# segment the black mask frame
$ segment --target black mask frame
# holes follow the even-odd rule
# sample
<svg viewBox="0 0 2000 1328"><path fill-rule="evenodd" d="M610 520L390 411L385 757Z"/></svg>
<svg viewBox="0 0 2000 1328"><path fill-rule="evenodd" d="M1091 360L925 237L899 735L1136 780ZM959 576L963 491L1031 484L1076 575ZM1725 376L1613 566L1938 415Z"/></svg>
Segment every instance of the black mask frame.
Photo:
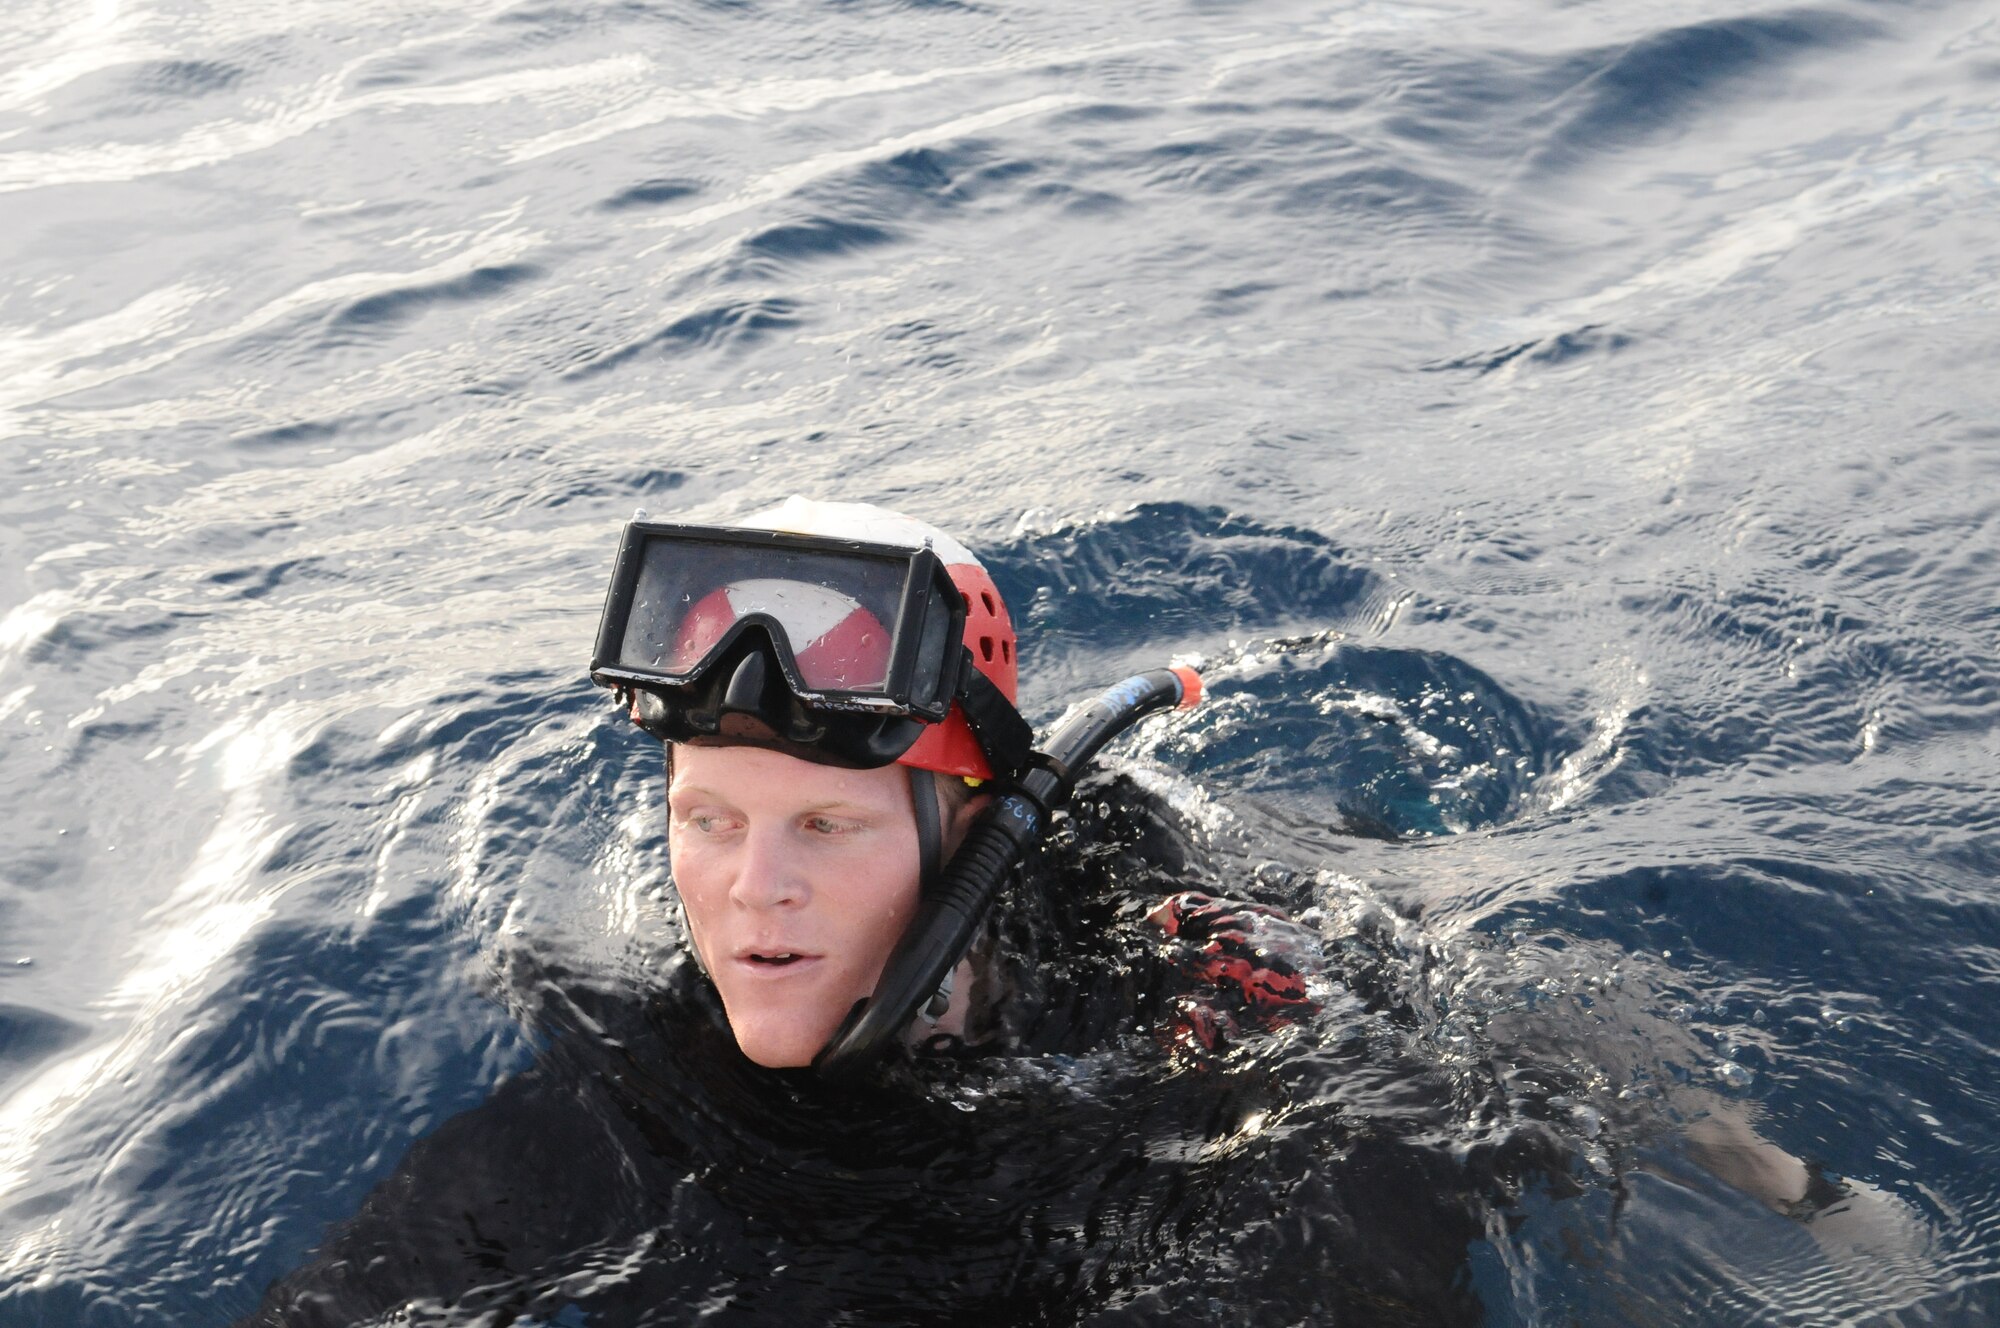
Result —
<svg viewBox="0 0 2000 1328"><path fill-rule="evenodd" d="M640 727L666 741L760 741L823 763L869 769L893 763L957 702L998 780L1013 780L1027 769L1033 734L1015 706L976 666L963 642L967 604L934 550L833 537L635 520L626 526L607 594L589 673L594 682L631 697ZM812 687L780 615L751 611L734 622L692 661L668 660L670 636L699 597L758 574L825 585L869 609L893 636L885 673L846 688Z"/></svg>

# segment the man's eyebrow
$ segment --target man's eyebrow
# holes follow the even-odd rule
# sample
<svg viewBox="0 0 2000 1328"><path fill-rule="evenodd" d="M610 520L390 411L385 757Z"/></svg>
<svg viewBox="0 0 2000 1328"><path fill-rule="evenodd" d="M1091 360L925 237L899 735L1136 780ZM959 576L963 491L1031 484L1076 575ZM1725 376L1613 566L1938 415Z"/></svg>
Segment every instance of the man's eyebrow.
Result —
<svg viewBox="0 0 2000 1328"><path fill-rule="evenodd" d="M842 798L834 798L810 804L796 810L799 815L809 815L842 809L849 809L872 816L888 814L886 810L873 805ZM678 794L707 798L719 802L734 804L732 799L705 786L676 784L670 787L668 796L670 800Z"/></svg>

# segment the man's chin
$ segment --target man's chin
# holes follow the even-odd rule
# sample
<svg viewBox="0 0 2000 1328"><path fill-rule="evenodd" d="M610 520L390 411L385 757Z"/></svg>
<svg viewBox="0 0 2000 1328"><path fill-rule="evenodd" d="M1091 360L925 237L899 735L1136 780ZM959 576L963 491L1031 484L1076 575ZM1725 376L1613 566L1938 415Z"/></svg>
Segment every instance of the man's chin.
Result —
<svg viewBox="0 0 2000 1328"><path fill-rule="evenodd" d="M732 1016L730 1023L740 1051L752 1062L767 1069L808 1067L833 1033L832 1027L821 1027L820 1022L769 1015L759 1015L740 1019Z"/></svg>

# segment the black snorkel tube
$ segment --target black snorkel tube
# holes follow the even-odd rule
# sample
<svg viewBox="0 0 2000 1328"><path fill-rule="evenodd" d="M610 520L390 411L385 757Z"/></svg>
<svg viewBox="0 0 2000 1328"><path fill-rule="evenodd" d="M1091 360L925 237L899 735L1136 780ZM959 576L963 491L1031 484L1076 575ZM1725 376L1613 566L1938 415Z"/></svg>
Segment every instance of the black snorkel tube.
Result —
<svg viewBox="0 0 2000 1328"><path fill-rule="evenodd" d="M1201 680L1192 668L1158 669L1130 677L1066 715L1023 775L981 812L934 887L925 894L908 929L887 962L872 997L858 1001L812 1065L825 1077L850 1078L901 1044L906 1030L962 959L1007 876L1041 838L1054 812L1069 799L1081 774L1107 742L1145 716L1170 707L1192 708L1201 698Z"/></svg>

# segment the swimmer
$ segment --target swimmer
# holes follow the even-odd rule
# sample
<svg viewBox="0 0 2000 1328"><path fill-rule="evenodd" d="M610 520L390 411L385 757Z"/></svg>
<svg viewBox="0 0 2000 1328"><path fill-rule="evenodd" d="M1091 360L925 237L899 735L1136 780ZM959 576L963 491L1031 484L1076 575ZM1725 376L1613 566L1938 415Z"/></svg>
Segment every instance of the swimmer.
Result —
<svg viewBox="0 0 2000 1328"><path fill-rule="evenodd" d="M968 956L995 892L1097 748L1122 727L1166 701L1193 704L1200 681L1186 668L1130 679L1056 732L1040 754L1019 711L1017 633L996 584L972 552L937 528L867 504L815 503L796 497L733 528L691 527L636 520L625 532L590 673L617 693L634 723L666 742L669 861L695 959L714 986L739 1049L757 1066L848 1071L868 1063L891 1043L986 1044L1004 1036L991 967ZM1275 917L1206 901L1163 905L1155 921L1201 943L1191 961L1210 985L1254 993L1251 1008L1264 1019L1305 1001L1301 976L1266 964L1244 929ZM1189 1037L1212 1049L1228 1016L1188 1008Z"/></svg>
<svg viewBox="0 0 2000 1328"><path fill-rule="evenodd" d="M694 528L638 519L625 531L591 667L627 716L664 742L668 848L690 961L663 965L654 984L578 973L522 952L506 986L539 1038L534 1063L425 1136L306 1260L270 1286L245 1323L293 1327L371 1322L672 1322L674 1313L733 1322L1061 1322L1102 1296L1083 1268L1123 1249L1074 1221L1075 1205L1117 1204L1117 1229L1142 1240L1152 1224L1134 1214L1180 1204L1221 1100L1236 1098L1221 1076L1186 1075L1129 1095L1116 1082L1149 1071L1118 1056L1074 1086L1067 1072L1104 1045L1096 1023L1073 1032L1067 1010L1042 1022L1041 987L992 901L1102 744L1144 715L1200 696L1191 670L1144 672L1069 710L1037 751L1018 709L1017 635L997 587L970 552L938 530L875 508L793 500L736 528ZM1307 1010L1301 954L1279 952L1311 934L1272 912L1181 892L1153 910L1162 952L1119 967L1147 990L1175 1055L1201 1056ZM1011 1085L990 1110L962 1116L968 1096L919 1091L868 1070L909 1058L948 1081L960 1072ZM1028 1042L1059 1044L1022 1076L963 1063ZM1139 1002L1078 1000L1122 1034ZM1183 1162L1147 1162L1156 1141L1190 1138ZM1455 1260L1466 1235L1452 1228L1438 1262Z"/></svg>
<svg viewBox="0 0 2000 1328"><path fill-rule="evenodd" d="M1480 1323L1464 1260L1503 1195L1536 1177L1563 1177L1573 1158L1552 1135L1459 1150L1451 1084L1407 1048L1352 1036L1313 1048L1316 1070L1359 1085L1360 1116L1288 1099L1277 1076L1155 1072L1122 1052L1083 1062L1134 1025L1154 1025L1176 1064L1207 1070L1239 1043L1303 1020L1334 981L1315 932L1274 909L1187 890L1143 891L1120 917L1151 923L1138 952L1110 933L1121 990L1085 990L1080 1017L1051 1000L1047 1035L1011 986L1019 960L988 920L994 896L1102 743L1145 714L1199 696L1193 674L1145 673L1070 711L1036 752L1018 708L1018 641L998 589L971 553L939 531L876 508L791 501L732 529L636 521L626 530L591 668L632 720L665 743L668 851L690 950L653 991L546 968L512 989L543 999L535 1064L413 1144L400 1164L244 1322L289 1326L373 1322L657 1322L696 1317L742 1322L1075 1322L1112 1294L1095 1273L1174 1228L1191 1304L1240 1295L1245 1320L1316 1321L1327 1297L1396 1322ZM1866 1193L1805 1188L1806 1170L1719 1109L1687 1145L1706 1170L1788 1214L1864 1208ZM866 1071L907 1056L946 1085L969 1073L983 1094L874 1092ZM1259 1241L1271 1288L1238 1277L1237 1239ZM1032 1054L968 1067L952 1058L1014 1047Z"/></svg>

